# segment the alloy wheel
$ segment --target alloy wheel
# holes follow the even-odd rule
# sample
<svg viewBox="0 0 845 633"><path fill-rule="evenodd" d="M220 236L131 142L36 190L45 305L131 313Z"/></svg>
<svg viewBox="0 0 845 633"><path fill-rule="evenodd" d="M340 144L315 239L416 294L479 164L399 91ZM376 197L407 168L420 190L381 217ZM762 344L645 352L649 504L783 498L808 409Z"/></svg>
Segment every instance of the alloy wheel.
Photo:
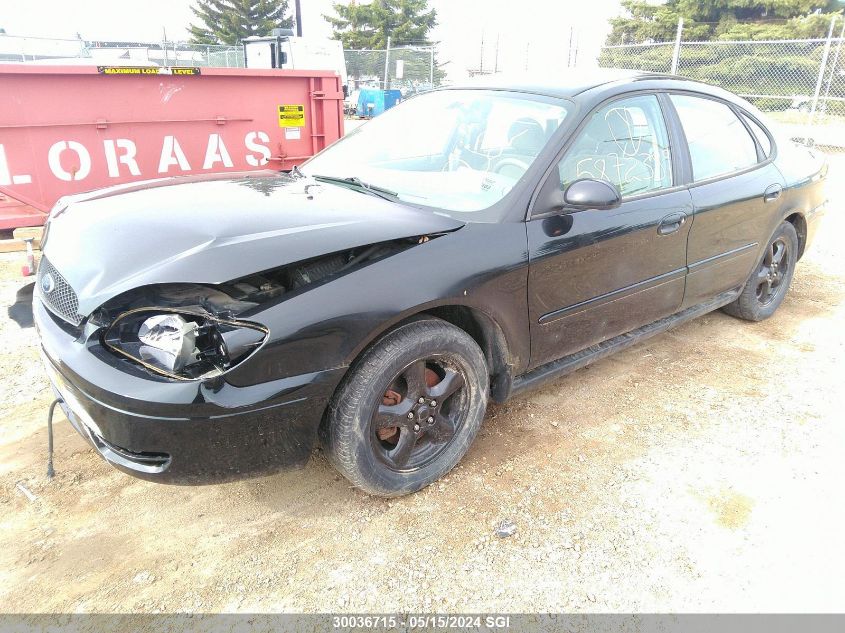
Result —
<svg viewBox="0 0 845 633"><path fill-rule="evenodd" d="M786 287L783 281L788 277L789 269L789 244L784 238L780 237L769 245L766 253L756 276L756 296L761 305L769 305Z"/></svg>
<svg viewBox="0 0 845 633"><path fill-rule="evenodd" d="M450 443L466 417L467 399L466 377L460 368L443 357L416 360L402 370L392 379L372 417L371 426L371 440L376 456L392 470L403 472L419 469L436 459Z"/></svg>

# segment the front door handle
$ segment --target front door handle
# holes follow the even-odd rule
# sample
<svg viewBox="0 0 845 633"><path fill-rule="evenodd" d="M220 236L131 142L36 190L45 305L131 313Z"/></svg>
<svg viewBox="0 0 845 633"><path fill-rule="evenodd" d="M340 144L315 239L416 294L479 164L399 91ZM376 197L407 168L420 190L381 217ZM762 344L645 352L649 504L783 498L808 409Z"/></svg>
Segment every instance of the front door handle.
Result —
<svg viewBox="0 0 845 633"><path fill-rule="evenodd" d="M773 184L766 188L764 192L763 198L764 202L770 202L776 200L781 195L783 187L779 184Z"/></svg>
<svg viewBox="0 0 845 633"><path fill-rule="evenodd" d="M661 235L667 235L676 232L682 227L686 220L686 214L679 212L665 216L661 221L658 227L658 233Z"/></svg>

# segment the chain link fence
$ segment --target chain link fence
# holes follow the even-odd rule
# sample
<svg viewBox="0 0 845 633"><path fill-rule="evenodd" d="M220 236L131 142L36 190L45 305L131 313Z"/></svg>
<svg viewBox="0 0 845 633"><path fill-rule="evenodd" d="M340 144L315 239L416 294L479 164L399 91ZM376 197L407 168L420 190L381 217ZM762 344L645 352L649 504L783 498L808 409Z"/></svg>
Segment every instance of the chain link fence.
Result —
<svg viewBox="0 0 845 633"><path fill-rule="evenodd" d="M82 60L90 59L92 63L120 65L143 64L154 64L162 66L221 67L243 67L245 63L242 46L198 45L181 42L166 41L155 43L98 41L90 41L78 39L62 39L40 38L0 35L0 62L18 62Z"/></svg>
<svg viewBox="0 0 845 633"><path fill-rule="evenodd" d="M610 46L602 48L598 61L600 66L670 73L720 86L747 99L777 122L791 137L818 144L845 147L845 37L797 40L673 42Z"/></svg>
<svg viewBox="0 0 845 633"><path fill-rule="evenodd" d="M350 89L372 88L400 90L404 96L428 90L441 84L446 73L437 65L436 48L432 46L424 47L400 47L383 50L344 50L347 74L349 79Z"/></svg>
<svg viewBox="0 0 845 633"><path fill-rule="evenodd" d="M242 46L201 45L168 41L151 43L137 42L91 41L79 39L57 39L0 35L0 62L65 62L69 60L89 60L93 64L129 65L133 64L154 64L162 66L229 67L244 67L245 61ZM344 50L345 62L352 89L369 87L400 90L404 96L430 89L441 84L446 76L437 61L436 46L403 46L382 50Z"/></svg>

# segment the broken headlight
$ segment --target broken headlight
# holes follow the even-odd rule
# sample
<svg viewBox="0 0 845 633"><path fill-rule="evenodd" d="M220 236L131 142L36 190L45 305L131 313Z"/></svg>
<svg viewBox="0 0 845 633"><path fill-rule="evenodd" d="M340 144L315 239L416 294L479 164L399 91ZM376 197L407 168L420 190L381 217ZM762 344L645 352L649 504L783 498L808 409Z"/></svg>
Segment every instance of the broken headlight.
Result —
<svg viewBox="0 0 845 633"><path fill-rule="evenodd" d="M158 308L142 308L124 312L115 319L104 334L103 341L108 348L140 364L153 372L177 379L196 379L214 377L243 361L262 344L267 334L267 329L253 323L224 320L200 311Z"/></svg>

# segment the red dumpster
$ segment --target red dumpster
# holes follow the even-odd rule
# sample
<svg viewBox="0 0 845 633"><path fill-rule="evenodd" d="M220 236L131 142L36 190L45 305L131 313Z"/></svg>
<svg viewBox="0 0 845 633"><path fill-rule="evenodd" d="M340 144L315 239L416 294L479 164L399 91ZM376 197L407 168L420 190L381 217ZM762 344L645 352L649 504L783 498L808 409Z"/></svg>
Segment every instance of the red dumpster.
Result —
<svg viewBox="0 0 845 633"><path fill-rule="evenodd" d="M125 182L180 175L269 168L290 169L340 137L343 131L343 96L339 76L327 71L264 70L201 68L37 66L0 64L0 230L42 224L50 208L61 196Z"/></svg>

